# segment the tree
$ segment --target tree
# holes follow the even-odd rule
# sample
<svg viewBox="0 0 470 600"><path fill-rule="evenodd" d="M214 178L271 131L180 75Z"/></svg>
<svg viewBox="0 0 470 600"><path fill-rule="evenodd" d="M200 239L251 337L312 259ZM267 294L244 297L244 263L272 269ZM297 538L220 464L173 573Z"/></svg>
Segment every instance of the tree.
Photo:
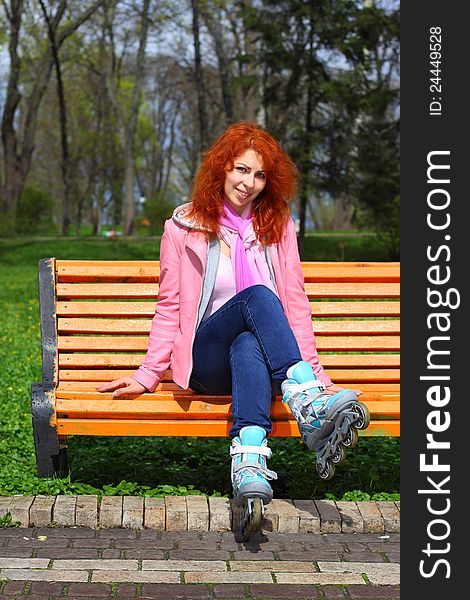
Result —
<svg viewBox="0 0 470 600"><path fill-rule="evenodd" d="M26 96L25 86L21 80L22 61L19 50L20 42L20 33L27 2L23 0L1 0L8 26L8 45L10 64L6 95L2 119L2 140L4 155L4 175L1 192L1 213L10 220L12 231L15 227L16 212L20 195L25 183L30 167L33 153L38 113L41 101L49 81L54 62L54 57L50 44L44 51L39 41L35 47L38 57L35 67L34 78ZM55 21L51 23L57 51L64 43L96 10L104 0L96 0L84 9L71 11L65 24L61 27L61 21L66 11L58 10Z"/></svg>
<svg viewBox="0 0 470 600"><path fill-rule="evenodd" d="M116 2L112 0L108 3L106 14L110 48L107 88L110 99L118 118L122 138L124 155L124 235L131 235L134 229L135 213L135 143L139 111L141 104L145 70L146 50L149 21L150 0L144 0L139 16L137 30L137 41L138 47L132 71L129 75L129 82L132 78L130 97L127 103L120 103L118 99L120 80L120 75L117 71L114 23L116 12Z"/></svg>

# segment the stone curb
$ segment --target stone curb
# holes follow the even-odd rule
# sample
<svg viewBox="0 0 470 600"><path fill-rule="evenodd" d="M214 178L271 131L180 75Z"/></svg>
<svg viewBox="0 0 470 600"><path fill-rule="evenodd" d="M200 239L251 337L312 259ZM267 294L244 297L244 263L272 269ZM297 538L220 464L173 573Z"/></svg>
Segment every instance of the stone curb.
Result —
<svg viewBox="0 0 470 600"><path fill-rule="evenodd" d="M169 496L162 498L147 498L131 496L102 497L101 503L97 495L62 496L12 496L0 497L0 518L10 513L12 522L17 522L22 527L62 526L69 527L151 529L163 531L211 531L224 532L238 529L240 509L233 501L226 498L199 496ZM394 533L400 531L400 503L388 501L372 502L352 502L325 500L294 500L274 499L266 508L262 527L264 531L287 533Z"/></svg>

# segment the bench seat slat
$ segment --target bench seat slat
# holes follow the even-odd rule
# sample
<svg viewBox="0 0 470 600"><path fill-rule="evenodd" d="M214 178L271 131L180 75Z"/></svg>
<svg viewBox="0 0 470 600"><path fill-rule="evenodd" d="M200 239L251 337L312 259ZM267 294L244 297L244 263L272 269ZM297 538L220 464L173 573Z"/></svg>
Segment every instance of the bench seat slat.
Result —
<svg viewBox="0 0 470 600"><path fill-rule="evenodd" d="M61 372L61 378L57 389L58 393L69 390L80 390L95 389L95 387L103 384L103 382L110 381L116 378L128 376L134 371L129 370L125 371L121 370L93 370L81 371L69 370ZM400 384L391 382L383 383L378 382L366 383L362 382L361 387L362 391L381 392L394 392L400 390ZM171 376L165 376L164 380L158 384L156 389L157 393L161 392L176 391L180 393L187 392L173 382ZM342 386L350 387L346 382ZM190 389L187 393L193 393Z"/></svg>
<svg viewBox="0 0 470 600"><path fill-rule="evenodd" d="M110 319L88 318L58 318L58 334L88 333L107 334L149 334L151 326L151 319ZM371 334L375 335L386 334L398 334L400 330L400 321L396 318L386 320L365 320L335 321L329 320L325 321L317 320L313 322L313 329L318 334L322 333L331 335L346 334Z"/></svg>
<svg viewBox="0 0 470 600"><path fill-rule="evenodd" d="M79 360L88 356L96 356L98 361L107 360L106 364L112 364L114 360L106 359L106 355L94 355L88 354L99 351L120 352L140 352L140 356L132 355L134 359L131 364L136 364L135 361L142 359L148 344L148 336L131 336L113 337L104 335L95 337L89 336L62 336L58 337L59 365L67 364L68 359L74 361L74 357ZM323 335L318 331L317 340L317 350L322 351L379 351L383 350L398 351L400 347L400 337L396 335L370 335L366 336L356 335L345 336L339 335ZM116 361L116 366L122 366L123 357L112 355ZM86 352L87 354L73 357L63 352ZM82 364L92 364L88 361Z"/></svg>
<svg viewBox="0 0 470 600"><path fill-rule="evenodd" d="M101 420L85 419L70 419L66 418L57 420L58 435L90 435L113 436L170 436L227 437L231 425L231 421L215 420L155 420L105 419ZM371 420L370 426L359 434L368 436L381 435L398 436L400 428L400 422L396 420ZM274 421L271 436L278 437L300 437L297 426L296 421Z"/></svg>
<svg viewBox="0 0 470 600"><path fill-rule="evenodd" d="M191 390L183 390L178 386L172 382L165 382L159 384L154 392L148 392L135 398L140 400L144 399L153 401L166 400L170 398L173 400L196 401L200 400L210 404L223 402L227 403L231 403L231 396L215 396L199 394ZM100 386L100 382L63 382L57 387L56 396L59 399L71 399L76 398L81 399L85 398L92 399L98 403L107 398L111 398L110 393L97 393L95 384ZM362 394L360 399L372 400L377 401L386 399L389 400L394 398L399 399L399 384L367 384L363 383L361 386ZM351 388L351 385L344 385L344 387ZM122 399L115 400L121 402ZM134 401L134 397L130 400Z"/></svg>
<svg viewBox="0 0 470 600"><path fill-rule="evenodd" d="M96 279L109 280L138 280L148 279L157 281L160 273L160 266L158 261L112 261L90 261L56 260L56 267L57 278L59 282L71 281L92 281ZM319 281L369 281L380 282L399 281L400 275L400 270L397 263L389 262L380 263L360 262L341 263L335 262L317 262L313 264L309 262L302 262L301 264L306 281L312 280Z"/></svg>
<svg viewBox="0 0 470 600"><path fill-rule="evenodd" d="M327 369L334 367L400 367L400 354L394 354L385 355L375 354L339 354L337 355L321 355L321 361L323 366ZM82 370L78 371L66 370L59 371L59 381L70 379L75 380L107 381L117 378L131 376L135 371L135 369L119 370Z"/></svg>
<svg viewBox="0 0 470 600"><path fill-rule="evenodd" d="M198 395L195 399L177 394L166 397L162 397L155 394L148 394L130 399L113 399L110 394L103 394L98 398L96 392L59 392L56 402L56 410L59 418L65 414L70 418L135 418L168 419L187 418L202 419L206 418L225 419L231 418L231 398L221 396L219 402L212 397ZM372 418L379 418L398 419L400 412L398 397L396 393L393 398L388 396L382 400L373 400L364 395L360 399L367 404ZM271 406L271 417L275 420L295 420L287 406L277 397Z"/></svg>
<svg viewBox="0 0 470 600"><path fill-rule="evenodd" d="M115 302L111 301L105 302L95 301L91 302L81 301L58 301L57 306L57 315L65 317L105 317L152 318L155 312L156 303L153 299L146 302L137 302L133 301ZM400 302L396 300L387 302L383 301L330 302L326 301L322 302L315 301L311 303L312 317L354 317L379 316L396 317L400 315Z"/></svg>
<svg viewBox="0 0 470 600"><path fill-rule="evenodd" d="M358 382L398 382L400 379L400 372L399 368L370 368L364 369L342 368L332 368L328 370L328 374L335 383L349 382L357 385Z"/></svg>
<svg viewBox="0 0 470 600"><path fill-rule="evenodd" d="M154 283L58 283L56 287L58 299L84 298L158 298L158 284ZM305 283L305 291L310 298L398 298L400 294L400 283L378 283L374 282L366 283L319 283Z"/></svg>

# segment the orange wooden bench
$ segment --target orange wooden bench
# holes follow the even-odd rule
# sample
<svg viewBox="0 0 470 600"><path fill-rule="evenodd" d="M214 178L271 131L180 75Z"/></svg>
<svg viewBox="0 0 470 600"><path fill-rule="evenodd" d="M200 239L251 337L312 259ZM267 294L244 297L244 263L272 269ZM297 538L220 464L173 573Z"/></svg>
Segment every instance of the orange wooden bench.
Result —
<svg viewBox="0 0 470 600"><path fill-rule="evenodd" d="M130 374L137 368L146 351L148 335L158 293L159 261L101 261L57 260L50 257L39 262L39 279L43 364L43 379L32 386L32 413L38 472L40 476L49 476L65 467L67 438L71 435L122 436L226 436L230 427L231 411L231 396L204 396L173 384L170 370L154 393L146 393L131 400L113 399L110 393L101 395L94 389L99 383ZM304 262L305 287L312 306L313 326L322 363L333 381L345 387L363 389L361 400L367 405L371 414L371 425L359 434L398 436L400 424L399 389L399 263ZM273 436L299 436L296 422L279 397L272 404Z"/></svg>

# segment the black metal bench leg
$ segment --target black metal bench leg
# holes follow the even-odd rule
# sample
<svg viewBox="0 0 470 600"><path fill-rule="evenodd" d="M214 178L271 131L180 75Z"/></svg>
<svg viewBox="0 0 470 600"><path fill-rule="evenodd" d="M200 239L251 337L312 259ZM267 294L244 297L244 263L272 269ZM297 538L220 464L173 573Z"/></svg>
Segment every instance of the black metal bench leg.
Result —
<svg viewBox="0 0 470 600"><path fill-rule="evenodd" d="M52 477L55 475L59 476L65 474L67 470L67 461L66 448L61 448L59 444L59 440L55 423L54 398L54 385L41 383L36 383L32 385L32 408L33 430L36 454L37 469L39 477Z"/></svg>

